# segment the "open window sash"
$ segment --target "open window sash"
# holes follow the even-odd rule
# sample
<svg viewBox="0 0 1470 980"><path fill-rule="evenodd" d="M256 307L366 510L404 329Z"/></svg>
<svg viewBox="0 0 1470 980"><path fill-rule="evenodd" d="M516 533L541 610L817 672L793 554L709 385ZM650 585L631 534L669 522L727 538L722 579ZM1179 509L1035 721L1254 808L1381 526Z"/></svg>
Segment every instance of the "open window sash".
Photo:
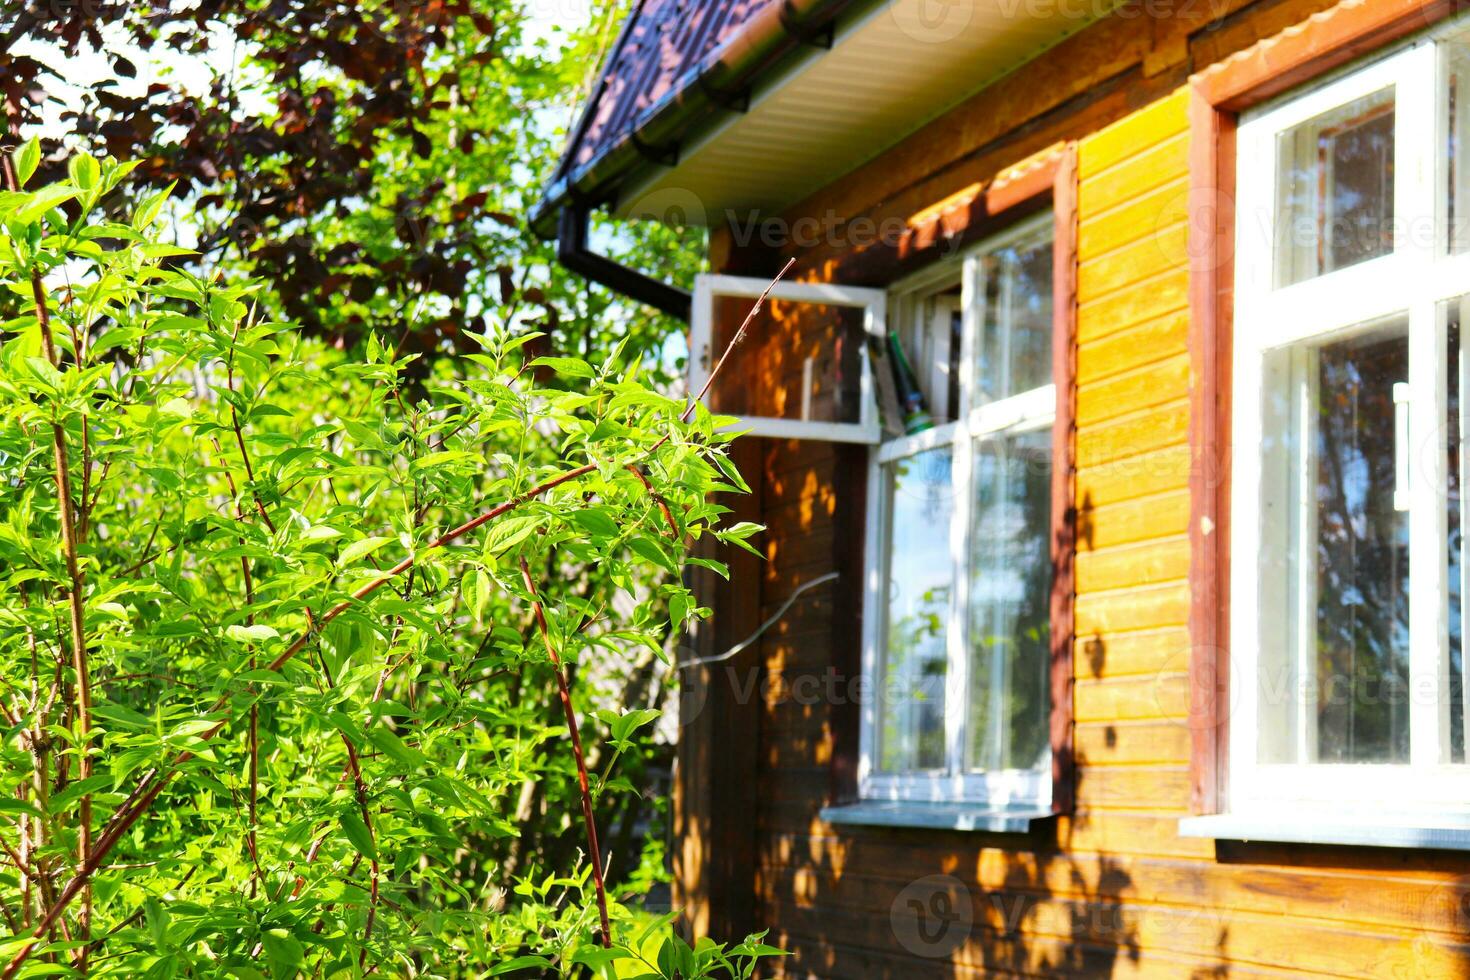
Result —
<svg viewBox="0 0 1470 980"><path fill-rule="evenodd" d="M874 338L881 344L886 336L886 294L880 290L835 284L779 282L772 287L768 279L712 274L696 276L690 330L689 391L701 392L728 339L715 336L722 325L733 332L740 320L725 325L720 317L722 300L744 300L740 308L729 304L729 315L743 318L750 305L770 287L764 318L777 316L786 320L783 338L762 337L762 321L755 322L739 348L757 363L744 366L763 375L764 383L752 377L726 373L721 380L722 386L743 385L758 398L755 412L732 412L716 405L721 414L739 414L739 428L757 436L878 445L882 435L869 341ZM857 350L819 364L819 357L792 350L788 343L802 336L801 309L810 308L812 317L819 320L822 307L854 312L861 317L861 332L829 324L823 328L833 335L833 341L819 346L841 348L843 344L855 344ZM777 394L785 412L771 415L759 395L762 383ZM768 342L787 343L780 358L762 356ZM841 404L844 418L824 409L834 397ZM856 368L856 385L841 374ZM782 365L760 363L782 359Z"/></svg>

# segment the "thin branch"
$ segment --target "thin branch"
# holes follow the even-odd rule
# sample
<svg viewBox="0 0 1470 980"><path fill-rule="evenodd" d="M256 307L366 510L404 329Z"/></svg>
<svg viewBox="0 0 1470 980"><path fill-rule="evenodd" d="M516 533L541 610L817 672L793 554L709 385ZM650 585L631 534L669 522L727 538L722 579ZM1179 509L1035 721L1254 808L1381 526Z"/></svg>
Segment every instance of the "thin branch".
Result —
<svg viewBox="0 0 1470 980"><path fill-rule="evenodd" d="M523 555L519 561L523 581L532 598L532 611L546 651L554 667L560 700L569 730L571 746L577 769L589 854L600 918L602 945L611 949L612 942L601 858L587 769L574 708L564 667L551 639L543 607L526 561Z"/></svg>
<svg viewBox="0 0 1470 980"><path fill-rule="evenodd" d="M643 471L636 464L628 464L626 468L633 473L649 494L656 502L669 528L671 538L677 541L680 537L679 528L665 499L655 491Z"/></svg>
<svg viewBox="0 0 1470 980"><path fill-rule="evenodd" d="M91 775L90 741L91 735L91 689L84 623L84 582L78 558L78 540L73 503L65 425L57 419L51 422L54 461L63 550L68 579L68 599L72 655L76 687L76 716L81 752L78 764L78 779L84 781ZM51 330L48 306L39 265L31 269L31 283L38 323L45 355L54 368L60 365ZM78 861L82 866L89 860L92 842L92 801L90 792L80 797L78 813ZM91 909L90 887L85 893L79 921L82 937L89 936ZM86 973L85 952L84 948L79 958L79 968Z"/></svg>

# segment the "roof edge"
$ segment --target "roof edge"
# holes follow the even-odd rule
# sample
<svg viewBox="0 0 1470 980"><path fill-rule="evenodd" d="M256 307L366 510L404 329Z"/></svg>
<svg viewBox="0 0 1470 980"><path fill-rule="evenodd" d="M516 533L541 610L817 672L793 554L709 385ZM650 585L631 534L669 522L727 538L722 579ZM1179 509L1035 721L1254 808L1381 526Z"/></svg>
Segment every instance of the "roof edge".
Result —
<svg viewBox="0 0 1470 980"><path fill-rule="evenodd" d="M738 111L729 107L731 97L780 65L790 54L824 35L844 12L868 4L872 0L778 0L767 5L728 40L681 77L668 95L643 112L630 130L588 162L574 169L565 157L529 215L532 231L544 238L556 237L558 213L569 204L586 205L607 201L618 184L649 156L649 148L666 147L687 136L691 130ZM641 2L627 21L594 89L599 94L629 25L643 12ZM593 107L595 94L584 109L567 152L575 149L575 134L583 129Z"/></svg>

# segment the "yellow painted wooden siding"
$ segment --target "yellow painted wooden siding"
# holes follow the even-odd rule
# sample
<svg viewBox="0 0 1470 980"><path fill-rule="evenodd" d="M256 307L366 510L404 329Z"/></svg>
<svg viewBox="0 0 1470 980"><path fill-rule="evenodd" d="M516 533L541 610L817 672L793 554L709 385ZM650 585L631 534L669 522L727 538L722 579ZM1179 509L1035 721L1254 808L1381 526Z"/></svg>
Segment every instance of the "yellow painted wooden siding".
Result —
<svg viewBox="0 0 1470 980"><path fill-rule="evenodd" d="M1189 141L1186 93L1181 90L1084 139L1079 145L1077 475L1079 542L1077 562L1075 715L1079 822L1105 823L1113 813L1181 814L1188 805L1187 653L1189 493L1186 211ZM1174 836L1163 819L1157 832Z"/></svg>

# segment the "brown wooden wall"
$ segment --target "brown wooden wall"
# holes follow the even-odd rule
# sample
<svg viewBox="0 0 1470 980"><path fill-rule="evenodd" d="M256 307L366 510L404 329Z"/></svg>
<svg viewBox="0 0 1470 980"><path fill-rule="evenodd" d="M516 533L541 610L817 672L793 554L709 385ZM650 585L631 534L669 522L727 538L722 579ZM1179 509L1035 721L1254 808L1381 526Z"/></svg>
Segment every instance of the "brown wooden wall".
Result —
<svg viewBox="0 0 1470 980"><path fill-rule="evenodd" d="M767 526L759 588L761 617L773 612L796 585L837 567L846 578L799 605L771 632L747 667L763 671L755 767L742 816L753 828L753 924L795 954L780 967L787 975L829 978L1009 975L1470 977L1470 853L1232 843L1179 838L1176 827L1190 804L1189 655L1189 274L1185 247L1190 148L1186 75L1303 18L1324 4L1284 2L1235 10L1209 29L1179 21L1103 22L967 105L802 205L793 214L911 215L1062 139L1076 140L1079 169L1075 714L1076 809L1027 836L832 826L817 813L845 793L855 714L839 693L857 666L858 629L862 538L863 449L764 440L759 442L760 518ZM913 929L912 884L935 874L950 879L921 886L921 898L948 887L953 907L970 909L963 942L939 956L917 955L902 937ZM837 241L799 256L808 277L882 283L884 262L850 253ZM746 253L722 263L734 271L765 271L777 257ZM680 898L697 906L704 896L687 888ZM894 253L890 280L909 259ZM798 682L818 696L796 698Z"/></svg>

